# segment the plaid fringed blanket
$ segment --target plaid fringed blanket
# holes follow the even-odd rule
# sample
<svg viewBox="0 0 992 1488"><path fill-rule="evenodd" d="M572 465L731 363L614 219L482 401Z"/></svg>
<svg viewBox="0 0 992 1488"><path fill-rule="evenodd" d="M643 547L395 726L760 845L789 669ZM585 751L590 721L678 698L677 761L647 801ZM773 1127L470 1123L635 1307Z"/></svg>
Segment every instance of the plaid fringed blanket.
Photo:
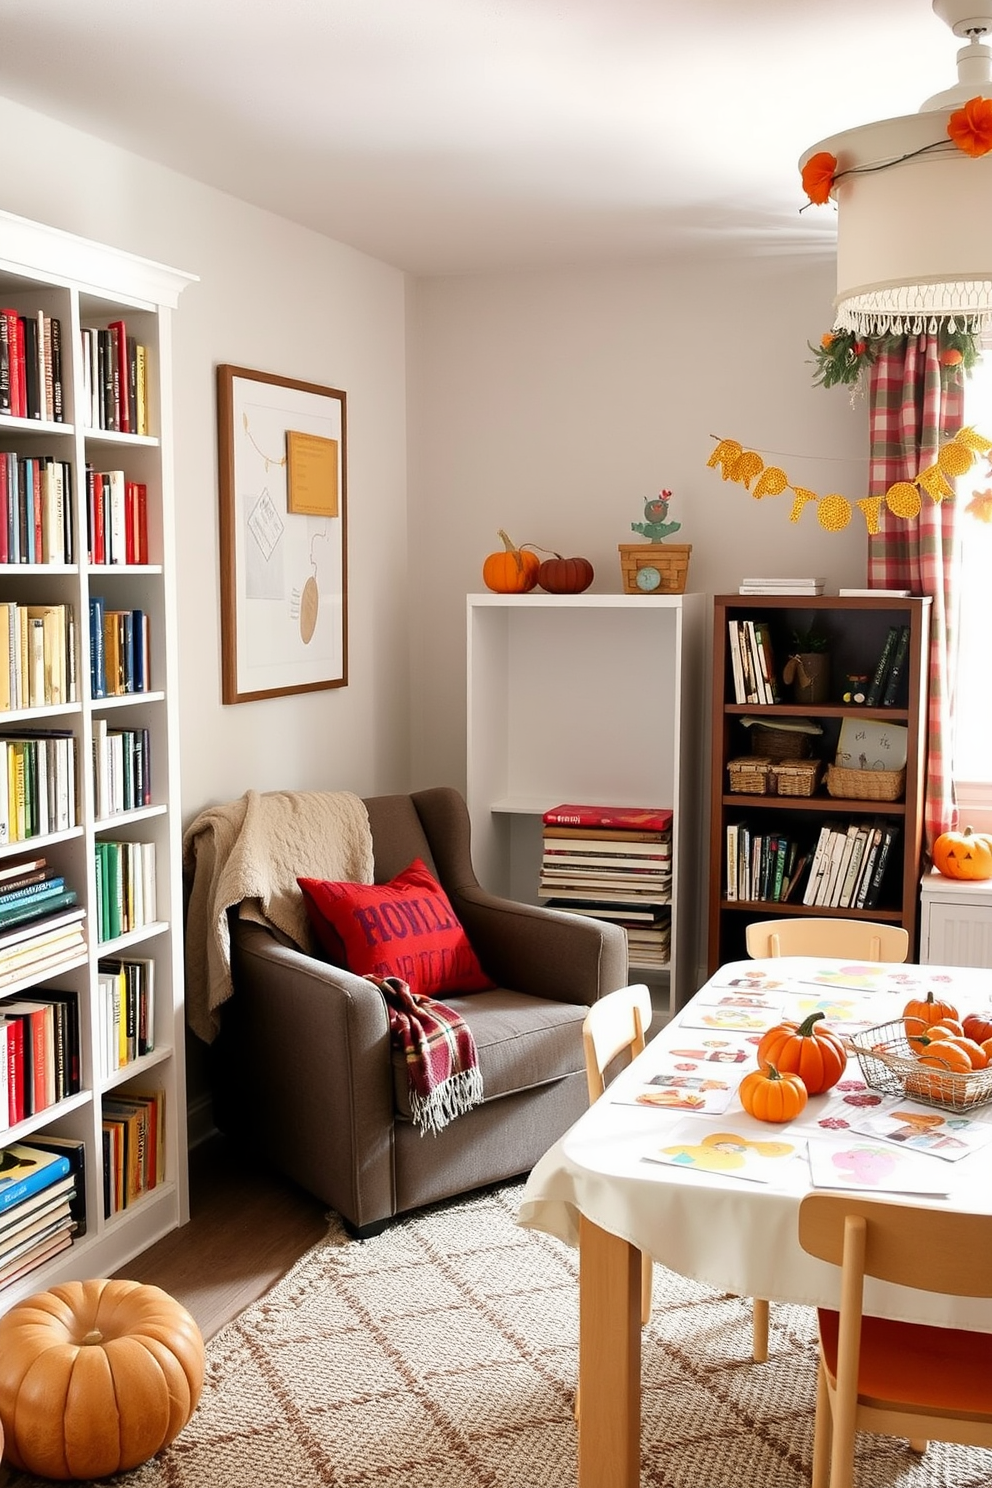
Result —
<svg viewBox="0 0 992 1488"><path fill-rule="evenodd" d="M366 977L379 988L386 1003L393 1046L404 1054L408 1075L411 1110L414 1123L424 1132L438 1133L453 1119L481 1102L483 1090L474 1038L461 1016L444 1004L413 993L406 982L397 977Z"/></svg>

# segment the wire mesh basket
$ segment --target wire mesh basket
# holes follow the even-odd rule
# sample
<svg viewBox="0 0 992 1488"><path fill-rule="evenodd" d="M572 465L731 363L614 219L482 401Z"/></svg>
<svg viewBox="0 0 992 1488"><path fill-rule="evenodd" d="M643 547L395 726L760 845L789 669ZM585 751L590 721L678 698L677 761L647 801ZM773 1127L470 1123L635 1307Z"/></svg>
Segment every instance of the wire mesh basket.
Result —
<svg viewBox="0 0 992 1488"><path fill-rule="evenodd" d="M903 1021L899 1020L871 1028L849 1039L866 1082L871 1088L890 1094L903 1096L931 1106L962 1111L988 1103L992 1098L992 1068L961 1072L952 1072L921 1064L909 1042Z"/></svg>

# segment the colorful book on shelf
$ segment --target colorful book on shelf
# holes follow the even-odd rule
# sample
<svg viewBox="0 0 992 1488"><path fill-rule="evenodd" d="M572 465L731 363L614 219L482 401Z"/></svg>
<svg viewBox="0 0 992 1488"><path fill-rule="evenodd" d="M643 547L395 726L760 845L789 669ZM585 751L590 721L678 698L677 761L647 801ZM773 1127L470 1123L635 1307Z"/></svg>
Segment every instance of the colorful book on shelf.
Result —
<svg viewBox="0 0 992 1488"><path fill-rule="evenodd" d="M865 706L874 707L879 705L888 678L901 629L899 625L893 625L889 628L873 674L866 693Z"/></svg>
<svg viewBox="0 0 992 1488"><path fill-rule="evenodd" d="M70 1163L67 1157L24 1143L15 1143L0 1151L0 1211L5 1210L19 1201L57 1181L70 1172Z"/></svg>
<svg viewBox="0 0 992 1488"><path fill-rule="evenodd" d="M565 803L549 809L543 815L543 824L551 826L565 826L600 827L662 831L670 828L673 815L672 809L656 807L630 807Z"/></svg>

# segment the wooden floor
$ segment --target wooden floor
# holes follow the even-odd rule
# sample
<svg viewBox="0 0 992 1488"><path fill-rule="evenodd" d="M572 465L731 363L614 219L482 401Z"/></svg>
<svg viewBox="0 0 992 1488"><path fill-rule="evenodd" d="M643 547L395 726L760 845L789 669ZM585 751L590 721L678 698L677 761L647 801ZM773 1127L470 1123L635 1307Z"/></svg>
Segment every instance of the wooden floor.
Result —
<svg viewBox="0 0 992 1488"><path fill-rule="evenodd" d="M257 1168L218 1134L190 1152L191 1223L173 1231L115 1274L162 1287L191 1311L206 1338L271 1287L304 1252L325 1235L327 1206L277 1174Z"/></svg>

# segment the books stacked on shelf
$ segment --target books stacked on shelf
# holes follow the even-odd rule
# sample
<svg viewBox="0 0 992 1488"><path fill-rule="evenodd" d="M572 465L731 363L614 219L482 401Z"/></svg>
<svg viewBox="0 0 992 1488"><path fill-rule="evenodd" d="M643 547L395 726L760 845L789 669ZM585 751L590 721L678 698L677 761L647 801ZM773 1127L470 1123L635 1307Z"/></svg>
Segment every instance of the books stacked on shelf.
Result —
<svg viewBox="0 0 992 1488"><path fill-rule="evenodd" d="M874 908L879 905L887 869L900 829L900 824L890 818L879 817L860 821L823 823L814 853L803 903L812 906L855 908Z"/></svg>
<svg viewBox="0 0 992 1488"><path fill-rule="evenodd" d="M146 1092L129 1090L118 1096L104 1096L102 1103L104 1214L108 1218L126 1208L165 1179L165 1094L162 1089Z"/></svg>
<svg viewBox="0 0 992 1488"><path fill-rule="evenodd" d="M151 959L131 958L109 958L99 960L98 969L100 1031L100 1054L103 1073L105 1077L154 1049L154 963Z"/></svg>
<svg viewBox="0 0 992 1488"><path fill-rule="evenodd" d="M810 853L801 839L787 833L759 830L746 821L726 824L725 897L728 901L763 901L784 903L797 898L798 888L809 865Z"/></svg>
<svg viewBox="0 0 992 1488"><path fill-rule="evenodd" d="M87 466L87 561L94 565L148 564L147 485L128 478L123 470L102 472Z"/></svg>
<svg viewBox="0 0 992 1488"><path fill-rule="evenodd" d="M146 728L110 730L106 718L96 718L93 723L93 762L96 810L97 817L101 819L152 804L150 773L150 731Z"/></svg>
<svg viewBox="0 0 992 1488"><path fill-rule="evenodd" d="M826 581L824 577L802 577L798 578L778 577L769 578L753 577L746 577L740 582L739 594L823 595Z"/></svg>
<svg viewBox="0 0 992 1488"><path fill-rule="evenodd" d="M75 616L73 606L65 604L19 605L11 601L0 602L0 711L55 706L76 702L75 639Z"/></svg>
<svg viewBox="0 0 992 1488"><path fill-rule="evenodd" d="M150 640L148 614L141 610L120 610L107 608L104 598L95 596L90 599L90 669L91 695L93 699L149 691L149 670Z"/></svg>
<svg viewBox="0 0 992 1488"><path fill-rule="evenodd" d="M12 899L5 910L6 918L0 920L0 988L51 972L79 958L86 951L82 925L86 910L76 904L77 893L65 884L48 895L44 893L22 902ZM29 884L32 877L39 869L49 873L45 858L39 857L0 868L0 892L18 893L19 888Z"/></svg>
<svg viewBox="0 0 992 1488"><path fill-rule="evenodd" d="M773 704L782 700L769 627L767 620L751 618L742 620L728 619L729 641L735 700L738 704Z"/></svg>
<svg viewBox="0 0 992 1488"><path fill-rule="evenodd" d="M119 319L104 327L81 329L83 377L82 395L79 401L81 423L85 426L109 431L145 435L149 434L146 377L147 349L128 333L125 322Z"/></svg>
<svg viewBox="0 0 992 1488"><path fill-rule="evenodd" d="M5 1287L36 1268L69 1246L78 1230L77 1216L81 1202L85 1211L85 1194L78 1182L72 1158L68 1152L52 1150L46 1143L33 1141L13 1144L0 1152L0 1287Z"/></svg>
<svg viewBox="0 0 992 1488"><path fill-rule="evenodd" d="M908 589L892 588L841 588L837 591L840 597L881 598L894 597L907 598L912 596L912 591Z"/></svg>
<svg viewBox="0 0 992 1488"><path fill-rule="evenodd" d="M666 808L632 808L564 804L543 814L543 849L539 894L550 906L614 922L626 929L631 962L647 968L667 966L670 954L671 846L672 811Z"/></svg>
<svg viewBox="0 0 992 1488"><path fill-rule="evenodd" d="M19 314L15 308L0 308L0 415L54 422L63 422L63 393L61 321L40 311L33 314Z"/></svg>
<svg viewBox="0 0 992 1488"><path fill-rule="evenodd" d="M14 734L0 735L0 844L12 843L71 829L77 822L75 737L70 730L27 730Z"/></svg>
<svg viewBox="0 0 992 1488"><path fill-rule="evenodd" d="M154 922L156 918L155 846L153 842L118 841L101 839L96 842L96 903L98 910L98 943L109 941Z"/></svg>
<svg viewBox="0 0 992 1488"><path fill-rule="evenodd" d="M908 658L910 639L910 627L906 625L894 625L889 628L866 694L865 705L869 707L884 707L905 706L908 680Z"/></svg>
<svg viewBox="0 0 992 1488"><path fill-rule="evenodd" d="M10 451L0 453L0 564L65 564L74 562L72 515L72 465L49 456L23 456Z"/></svg>
<svg viewBox="0 0 992 1488"><path fill-rule="evenodd" d="M0 999L0 1129L6 1129L78 1092L80 1088L80 1042L78 996L76 992L53 992L31 987L22 995Z"/></svg>

